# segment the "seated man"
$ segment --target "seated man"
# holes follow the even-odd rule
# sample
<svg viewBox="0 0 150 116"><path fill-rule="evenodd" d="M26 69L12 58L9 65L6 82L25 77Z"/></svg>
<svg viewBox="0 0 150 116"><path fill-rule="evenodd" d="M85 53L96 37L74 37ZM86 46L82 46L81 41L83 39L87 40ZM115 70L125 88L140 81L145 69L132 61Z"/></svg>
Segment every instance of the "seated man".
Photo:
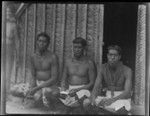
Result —
<svg viewBox="0 0 150 116"><path fill-rule="evenodd" d="M108 62L102 65L102 66L99 72L92 92L91 98L90 100L86 102L86 105L90 103L93 105L94 105L108 109L112 111L116 111L123 108L127 111L129 111L131 108L131 90L132 70L121 62L120 60L121 56L121 49L120 47L115 45L116 46L112 46L108 47L108 52L107 56ZM103 89L107 90L106 91L106 95L104 96L99 96L102 92L102 84L104 84Z"/></svg>
<svg viewBox="0 0 150 116"><path fill-rule="evenodd" d="M93 87L95 79L95 70L94 63L85 56L84 57L84 52L86 45L86 40L80 37L79 37L73 40L73 49L74 57L70 59L67 60L65 64L62 80L61 85L60 95L62 94L66 94L66 96L63 100L63 98L60 98L60 99L66 106L73 107L79 106L81 104L83 105L81 101L80 100L84 101L84 98L90 97L90 92L89 90Z"/></svg>
<svg viewBox="0 0 150 116"><path fill-rule="evenodd" d="M31 56L31 74L32 72L31 87L30 85L31 89L27 92L27 98L33 97L35 101L37 101L42 100L44 105L48 107L51 105L53 108L52 103L53 99L55 98L54 96L58 89L57 90L56 84L58 73L58 61L57 56L53 53L51 53L48 49L48 45L49 47L50 40L49 36L45 33L40 33L37 37L37 41L36 39L37 44L36 48L37 48L35 53Z"/></svg>

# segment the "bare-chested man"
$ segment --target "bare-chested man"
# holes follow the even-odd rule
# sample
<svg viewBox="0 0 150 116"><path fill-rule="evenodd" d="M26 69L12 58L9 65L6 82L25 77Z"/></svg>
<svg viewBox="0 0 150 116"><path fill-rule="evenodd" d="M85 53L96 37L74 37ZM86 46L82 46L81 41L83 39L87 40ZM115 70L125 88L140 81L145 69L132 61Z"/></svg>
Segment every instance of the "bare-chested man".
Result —
<svg viewBox="0 0 150 116"><path fill-rule="evenodd" d="M79 104L78 100L84 97L90 97L90 92L89 90L93 87L95 79L95 69L93 61L89 60L84 54L84 50L85 50L87 44L85 39L79 37L73 40L73 49L74 57L70 59L67 60L64 69L63 76L61 84L61 92L64 91L69 95L65 100L61 99L61 100L65 105L75 107L73 106L78 106Z"/></svg>
<svg viewBox="0 0 150 116"><path fill-rule="evenodd" d="M127 113L127 111L130 111L131 107L131 99L132 81L132 69L125 65L120 61L121 57L121 48L117 45L113 45L108 47L108 52L107 56L108 62L102 65L101 69L99 69L98 75L93 89L90 101L92 105L98 106L99 107L103 107L109 110L114 111L118 111L120 108L122 112L123 113ZM107 94L102 96L102 90L105 89Z"/></svg>
<svg viewBox="0 0 150 116"><path fill-rule="evenodd" d="M34 99L37 101L41 99L43 100L44 105L49 106L50 102L50 97L54 97L52 96L56 94L55 93L56 83L58 75L58 61L57 56L53 53L52 53L47 49L49 45L50 41L50 40L49 36L45 33L40 33L37 37L36 44L37 46L36 51L31 57L31 69L32 75L31 88L27 94L28 98L30 96L34 96Z"/></svg>

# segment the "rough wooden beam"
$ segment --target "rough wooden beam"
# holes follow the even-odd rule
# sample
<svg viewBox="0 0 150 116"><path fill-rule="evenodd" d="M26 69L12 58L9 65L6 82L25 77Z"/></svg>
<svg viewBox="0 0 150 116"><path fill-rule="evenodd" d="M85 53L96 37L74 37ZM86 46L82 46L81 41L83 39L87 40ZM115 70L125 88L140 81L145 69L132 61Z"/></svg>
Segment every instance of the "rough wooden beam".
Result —
<svg viewBox="0 0 150 116"><path fill-rule="evenodd" d="M145 85L146 91L146 97L145 101L146 105L144 106L146 106L145 111L145 115L148 116L149 116L149 94L150 96L149 91L149 89L150 85L149 87L150 83L150 3L147 3L146 6L147 6L147 10L146 15L147 13L146 27L147 29L146 34L147 32L146 37L147 35L146 40L146 87Z"/></svg>
<svg viewBox="0 0 150 116"><path fill-rule="evenodd" d="M145 55L146 49L146 6L144 5L139 5L138 10L138 14L137 31L137 36L136 57L136 62L135 79L135 104L138 105L145 105L145 78L146 74L145 76L146 64L146 53Z"/></svg>
<svg viewBox="0 0 150 116"><path fill-rule="evenodd" d="M24 57L23 70L23 74L24 82L26 82L26 51L27 47L26 49L27 45L25 44L27 44L26 40L27 42L27 21L28 17L27 10L26 8L25 17L25 35L24 40L25 38L24 43Z"/></svg>
<svg viewBox="0 0 150 116"><path fill-rule="evenodd" d="M104 23L104 6L102 3L99 8L99 21L98 34L98 42L96 43L99 43L97 47L97 51L100 53L95 53L99 55L96 56L96 61L99 61L98 65L100 66L102 63L102 59L103 51L102 53L103 49L103 44L104 46L103 41L103 37Z"/></svg>
<svg viewBox="0 0 150 116"><path fill-rule="evenodd" d="M17 10L15 14L17 19L18 18L21 16L21 15L26 9L30 4L28 3L21 3L21 4Z"/></svg>
<svg viewBox="0 0 150 116"><path fill-rule="evenodd" d="M37 6L38 5L34 4L34 15L33 13L34 17L34 25L33 29L34 27L33 31L34 29L33 38L33 52L35 52L36 45L35 41L36 43L36 38L35 40L36 36L36 20L37 22L36 18Z"/></svg>
<svg viewBox="0 0 150 116"><path fill-rule="evenodd" d="M46 4L43 4L43 32L45 32L46 22Z"/></svg>
<svg viewBox="0 0 150 116"><path fill-rule="evenodd" d="M5 115L6 111L6 3L4 2L2 2L2 41L0 42L2 42L1 46L2 44L1 48L2 52L1 53L2 58L1 61L1 96L0 105L1 103L0 111L0 115Z"/></svg>

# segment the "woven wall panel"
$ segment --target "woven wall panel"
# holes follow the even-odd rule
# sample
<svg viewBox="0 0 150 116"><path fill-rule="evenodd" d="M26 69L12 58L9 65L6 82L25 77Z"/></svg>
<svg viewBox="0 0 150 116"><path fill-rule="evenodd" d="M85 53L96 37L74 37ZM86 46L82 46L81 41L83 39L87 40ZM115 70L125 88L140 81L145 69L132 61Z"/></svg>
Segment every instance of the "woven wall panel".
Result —
<svg viewBox="0 0 150 116"><path fill-rule="evenodd" d="M56 27L55 34L55 52L59 58L60 67L62 67L63 60L63 56L64 42L64 36L65 22L65 4L57 4L56 7L56 20L55 27L56 25L55 29Z"/></svg>
<svg viewBox="0 0 150 116"><path fill-rule="evenodd" d="M66 20L65 27L66 25L65 30L65 38L64 42L65 40L64 47L64 59L71 58L72 56L72 42L74 38L75 40L75 36L76 22L76 5L74 4L67 4L66 9L66 17L65 22Z"/></svg>
<svg viewBox="0 0 150 116"><path fill-rule="evenodd" d="M45 19L44 16L45 13L43 13L44 7L43 9L44 4L37 4L37 15L36 13L37 17L37 19L36 26L37 24L36 28L37 26L36 30L37 28L36 33L38 34L44 31L45 24L44 26L45 23L44 20Z"/></svg>
<svg viewBox="0 0 150 116"><path fill-rule="evenodd" d="M80 4L79 3L78 7L77 11L78 9L77 14L77 33L76 37L84 37L82 38L86 39L86 31L87 17L87 4Z"/></svg>
<svg viewBox="0 0 150 116"><path fill-rule="evenodd" d="M138 15L137 32L137 38L136 55L136 63L135 80L135 97L134 95L135 99L133 100L135 100L135 104L140 105L144 105L145 101L145 53L146 51L145 46L146 42L145 44L146 38L146 6L142 5L141 4L138 8Z"/></svg>
<svg viewBox="0 0 150 116"><path fill-rule="evenodd" d="M18 67L19 65L17 72L17 82L23 82L23 72L22 74L23 70L23 62L25 58L24 55L24 47L25 33L25 12L21 15L20 20L18 20L19 22L18 21L19 26L19 30L20 36L19 35L20 39L19 54L19 58Z"/></svg>
<svg viewBox="0 0 150 116"><path fill-rule="evenodd" d="M34 37L33 39L34 35L33 36L34 32L34 14L33 16L34 12L34 5L33 4L29 6L31 7L28 8L27 16L28 15L27 23L28 21L27 26L27 32L26 47L27 45L26 50L26 80L27 78L27 81L30 76L30 59L31 53L32 55L34 50L33 49L33 45L34 45L33 41Z"/></svg>
<svg viewBox="0 0 150 116"><path fill-rule="evenodd" d="M97 30L98 22L97 24L98 17L98 13L96 11L98 8L97 9L96 5L88 5L87 21L87 36L86 40L87 38L88 48L87 55L92 59L94 59L95 54L94 53L94 42L97 38Z"/></svg>
<svg viewBox="0 0 150 116"><path fill-rule="evenodd" d="M96 11L98 14L98 21L97 19L98 23L97 21L98 27L97 32L96 36L97 34L97 39L95 39L95 44L94 42L95 48L95 62L99 68L100 64L101 66L102 60L102 56L103 42L103 30L104 24L103 26L104 22L103 23L104 19L104 5L99 5L99 8L97 5L98 9Z"/></svg>
<svg viewBox="0 0 150 116"><path fill-rule="evenodd" d="M54 50L54 44L55 34L54 36L55 30L55 17L56 5L54 4L46 4L46 22L45 23L46 33L50 36L51 40L49 47L49 50L52 51Z"/></svg>
<svg viewBox="0 0 150 116"><path fill-rule="evenodd" d="M55 52L58 56L59 60L60 69L62 69L64 61L68 58L71 58L72 54L72 40L76 37L82 37L88 41L88 53L87 55L97 62L101 61L101 55L102 45L98 43L100 43L103 39L103 35L102 37L103 31L103 7L102 5L80 4L49 4L32 4L28 7L28 11L27 34L27 46L26 44L27 52L26 67L30 66L29 65L29 54L30 56L33 51L34 45L35 40L34 39L39 33L44 31L45 30L48 35L49 35L51 39L51 43L49 47L50 50ZM20 23L23 29L25 28L25 11L21 17L23 19L19 21L22 22ZM24 53L20 51L20 58L21 56L20 61L21 60L26 57L23 57ZM24 41L25 34L25 30L21 30L23 34L21 34ZM20 46L25 46L24 42L22 42Z"/></svg>

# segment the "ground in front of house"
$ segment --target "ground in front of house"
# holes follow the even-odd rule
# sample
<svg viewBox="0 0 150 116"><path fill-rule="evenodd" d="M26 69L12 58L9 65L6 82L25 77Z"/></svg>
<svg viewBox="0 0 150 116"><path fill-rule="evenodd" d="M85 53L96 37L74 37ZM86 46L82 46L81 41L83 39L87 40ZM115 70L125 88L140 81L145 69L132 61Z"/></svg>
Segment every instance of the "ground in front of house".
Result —
<svg viewBox="0 0 150 116"><path fill-rule="evenodd" d="M6 103L6 113L9 114L66 114L66 112L63 106L62 108L58 106L59 108L56 110L47 109L43 107L43 105L40 106L42 107L31 107L33 108L29 107L25 107L23 104L23 102L22 98L15 97L13 96L9 96ZM145 108L144 106L140 106L132 104L131 115L145 115Z"/></svg>
<svg viewBox="0 0 150 116"><path fill-rule="evenodd" d="M6 113L9 114L63 114L65 113L63 108L62 110L59 106L59 109L58 110L54 110L48 109L41 104L41 107L28 107L23 104L23 99L18 97L10 96L9 96L6 102Z"/></svg>

